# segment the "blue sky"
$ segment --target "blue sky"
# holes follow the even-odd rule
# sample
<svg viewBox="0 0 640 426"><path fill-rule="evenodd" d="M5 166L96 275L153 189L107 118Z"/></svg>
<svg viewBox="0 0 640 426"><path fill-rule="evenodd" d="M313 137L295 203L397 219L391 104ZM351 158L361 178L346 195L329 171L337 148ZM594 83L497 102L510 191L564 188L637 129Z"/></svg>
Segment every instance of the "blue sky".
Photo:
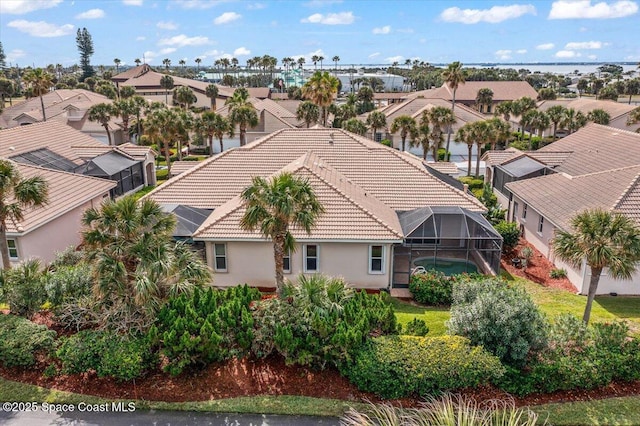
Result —
<svg viewBox="0 0 640 426"><path fill-rule="evenodd" d="M93 37L95 52L90 63L112 65L115 57L125 64L133 64L136 57L156 66L168 57L175 66L183 58L190 66L198 56L204 65L210 65L220 57L236 57L243 66L250 57L268 54L277 58L305 56L309 67L311 55L325 56L324 65L332 66L331 57L338 55L342 64L388 64L413 59L434 63L448 63L459 59L464 63L491 62L507 63L528 62L589 62L640 61L640 6L638 1L614 0L443 1L319 0L301 1L165 0L0 0L0 36L8 62L22 66L42 66L59 63L68 66L78 62L79 55L75 42L76 29L86 27Z"/></svg>

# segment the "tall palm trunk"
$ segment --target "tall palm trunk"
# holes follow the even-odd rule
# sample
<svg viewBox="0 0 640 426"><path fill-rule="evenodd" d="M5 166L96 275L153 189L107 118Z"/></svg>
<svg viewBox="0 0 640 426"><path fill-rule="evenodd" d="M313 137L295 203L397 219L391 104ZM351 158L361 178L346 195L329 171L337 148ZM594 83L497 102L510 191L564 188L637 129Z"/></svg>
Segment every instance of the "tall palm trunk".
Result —
<svg viewBox="0 0 640 426"><path fill-rule="evenodd" d="M43 121L46 121L46 116L44 103L42 94L41 96L40 94L40 99L42 111L43 117Z"/></svg>
<svg viewBox="0 0 640 426"><path fill-rule="evenodd" d="M219 139L220 147L220 152L222 153L224 151L223 146L223 139L222 135ZM213 156L213 152L212 150L212 154Z"/></svg>
<svg viewBox="0 0 640 426"><path fill-rule="evenodd" d="M473 145L468 145L468 171L467 176L471 176L471 161Z"/></svg>
<svg viewBox="0 0 640 426"><path fill-rule="evenodd" d="M285 251L284 247L285 243L285 235L276 235L273 242L274 250L275 272L276 289L279 296L284 286L284 255Z"/></svg>
<svg viewBox="0 0 640 426"><path fill-rule="evenodd" d="M592 304L594 300L598 286L599 281L601 273L603 268L599 267L595 267L591 266L591 274L587 302L584 313L583 317L583 321L586 325L589 323Z"/></svg>
<svg viewBox="0 0 640 426"><path fill-rule="evenodd" d="M3 268L6 270L11 269L11 264L9 254L9 250L6 241L7 241L6 234L6 225L4 219L0 223L0 249L2 260Z"/></svg>
<svg viewBox="0 0 640 426"><path fill-rule="evenodd" d="M169 176L171 172L171 170L170 151L169 150L169 143L168 139L165 139L163 143L164 147L164 154L168 172Z"/></svg>
<svg viewBox="0 0 640 426"><path fill-rule="evenodd" d="M480 159L481 147L478 143L477 148L476 165L475 174L476 179L479 175L480 163Z"/></svg>
<svg viewBox="0 0 640 426"><path fill-rule="evenodd" d="M450 124L447 129L447 139L446 143L445 160L446 161L448 160L448 156L450 145L450 141L452 130L452 125ZM452 97L452 113L454 113L455 107L455 102L456 90L453 90Z"/></svg>
<svg viewBox="0 0 640 426"><path fill-rule="evenodd" d="M107 134L108 140L108 145L111 146L112 146L112 141L111 134L109 130L108 124L106 123L102 125L104 127Z"/></svg>
<svg viewBox="0 0 640 426"><path fill-rule="evenodd" d="M210 152L209 153L210 156L213 156L213 135L209 135L208 137L209 147Z"/></svg>

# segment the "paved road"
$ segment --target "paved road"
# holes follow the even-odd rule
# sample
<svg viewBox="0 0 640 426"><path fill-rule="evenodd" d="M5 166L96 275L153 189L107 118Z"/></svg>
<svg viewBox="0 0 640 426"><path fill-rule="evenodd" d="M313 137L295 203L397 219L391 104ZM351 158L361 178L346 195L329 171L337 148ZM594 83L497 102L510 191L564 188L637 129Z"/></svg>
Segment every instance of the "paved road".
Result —
<svg viewBox="0 0 640 426"><path fill-rule="evenodd" d="M301 416L286 416L251 414L246 415L234 414L137 410L132 413L118 413L108 412L104 413L82 412L60 412L48 413L40 410L35 412L0 412L0 425L5 426L134 426L179 426L183 425L204 426L314 426L318 425L327 426L339 425L338 418Z"/></svg>

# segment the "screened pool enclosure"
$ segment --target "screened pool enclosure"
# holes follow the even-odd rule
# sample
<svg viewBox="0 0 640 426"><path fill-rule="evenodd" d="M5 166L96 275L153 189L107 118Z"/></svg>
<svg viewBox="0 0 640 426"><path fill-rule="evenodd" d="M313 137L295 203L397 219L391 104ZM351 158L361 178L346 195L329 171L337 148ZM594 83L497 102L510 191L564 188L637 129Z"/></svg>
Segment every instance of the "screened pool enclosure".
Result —
<svg viewBox="0 0 640 426"><path fill-rule="evenodd" d="M392 287L401 288L408 286L411 273L420 268L441 270L447 274L479 272L486 274L495 274L499 273L502 239L482 214L454 206L445 206L443 207L427 207L397 213L405 236L404 242L394 246Z"/></svg>

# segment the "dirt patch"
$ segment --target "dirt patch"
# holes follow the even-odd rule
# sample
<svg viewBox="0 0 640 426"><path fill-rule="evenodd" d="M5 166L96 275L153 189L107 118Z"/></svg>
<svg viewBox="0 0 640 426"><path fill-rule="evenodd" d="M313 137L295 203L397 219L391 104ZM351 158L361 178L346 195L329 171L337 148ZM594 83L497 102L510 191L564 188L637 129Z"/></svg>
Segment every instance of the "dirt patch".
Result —
<svg viewBox="0 0 640 426"><path fill-rule="evenodd" d="M512 275L522 277L546 287L556 288L576 293L578 289L566 278L551 278L550 273L553 269L556 269L555 265L540 252L531 244L525 240L521 238L518 244L514 250L502 256L501 267ZM515 267L511 259L518 258L519 254L524 247L532 248L533 254L527 265L526 269L521 267Z"/></svg>

